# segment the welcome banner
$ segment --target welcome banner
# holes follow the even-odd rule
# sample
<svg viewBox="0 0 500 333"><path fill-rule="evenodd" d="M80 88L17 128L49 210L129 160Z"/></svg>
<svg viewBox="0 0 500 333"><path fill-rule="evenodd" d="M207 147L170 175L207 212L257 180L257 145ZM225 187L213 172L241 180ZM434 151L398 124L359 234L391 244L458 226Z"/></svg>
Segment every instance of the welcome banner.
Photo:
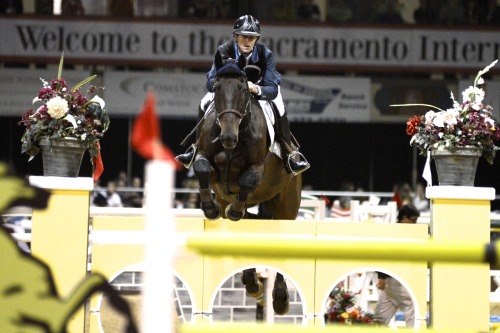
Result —
<svg viewBox="0 0 500 333"><path fill-rule="evenodd" d="M285 69L342 69L351 68L372 70L437 71L457 71L481 68L498 58L500 53L500 34L492 30L421 29L414 27L381 28L371 27L336 27L324 25L304 26L290 26L269 24L264 26L261 42L270 47L275 53L279 67ZM226 24L205 22L197 23L135 20L129 21L110 21L94 18L23 18L1 17L2 42L0 48L0 60L20 58L35 61L44 61L48 58L58 59L63 50L68 60L97 64L101 63L124 64L148 62L152 65L207 68L218 45L231 38L231 28Z"/></svg>

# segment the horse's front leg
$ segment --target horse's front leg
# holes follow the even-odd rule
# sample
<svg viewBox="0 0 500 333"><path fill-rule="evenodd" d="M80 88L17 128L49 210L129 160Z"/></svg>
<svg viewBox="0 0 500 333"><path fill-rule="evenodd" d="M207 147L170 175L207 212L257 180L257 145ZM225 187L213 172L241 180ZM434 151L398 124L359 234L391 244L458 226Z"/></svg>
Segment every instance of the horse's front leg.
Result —
<svg viewBox="0 0 500 333"><path fill-rule="evenodd" d="M261 182L264 168L264 163L259 163L252 166L242 174L239 179L239 187L238 200L234 203L226 207L226 212L225 212L228 219L235 221L240 220L244 215L246 211L246 204Z"/></svg>
<svg viewBox="0 0 500 333"><path fill-rule="evenodd" d="M220 218L221 214L221 209L220 205L216 202L212 194L210 187L210 177L212 170L210 163L203 155L199 153L196 158L193 164L193 170L197 177L199 181L200 189L199 187L200 194L201 208L206 218L211 219L216 219Z"/></svg>

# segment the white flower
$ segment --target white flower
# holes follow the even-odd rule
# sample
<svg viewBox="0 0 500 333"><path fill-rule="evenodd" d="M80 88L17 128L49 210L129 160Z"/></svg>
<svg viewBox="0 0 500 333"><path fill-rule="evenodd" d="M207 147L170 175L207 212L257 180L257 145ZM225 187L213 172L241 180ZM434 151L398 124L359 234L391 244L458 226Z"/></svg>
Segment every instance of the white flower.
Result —
<svg viewBox="0 0 500 333"><path fill-rule="evenodd" d="M466 89L462 92L463 102L469 102L473 101L477 103L481 103L484 99L485 93L483 89L471 86L468 86L470 87Z"/></svg>
<svg viewBox="0 0 500 333"><path fill-rule="evenodd" d="M425 124L427 125L431 125L435 116L436 113L433 111L432 110L428 111L425 115Z"/></svg>
<svg viewBox="0 0 500 333"><path fill-rule="evenodd" d="M444 112L438 112L432 121L432 124L437 127L444 127Z"/></svg>
<svg viewBox="0 0 500 333"><path fill-rule="evenodd" d="M68 112L69 108L67 101L59 96L56 96L48 101L47 104L48 112L51 116L53 118L58 119L63 117Z"/></svg>
<svg viewBox="0 0 500 333"><path fill-rule="evenodd" d="M443 114L442 116L444 124L445 124L449 127L452 127L457 124L457 113L455 109L447 109Z"/></svg>

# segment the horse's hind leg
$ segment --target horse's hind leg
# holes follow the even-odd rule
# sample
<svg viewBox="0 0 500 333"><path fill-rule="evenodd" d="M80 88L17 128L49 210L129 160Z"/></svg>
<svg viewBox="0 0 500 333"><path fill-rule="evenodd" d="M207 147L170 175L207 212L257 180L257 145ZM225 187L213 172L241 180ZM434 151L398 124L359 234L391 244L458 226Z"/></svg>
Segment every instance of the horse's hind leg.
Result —
<svg viewBox="0 0 500 333"><path fill-rule="evenodd" d="M211 167L209 161L199 154L193 164L193 169L199 181L200 187L200 192L201 208L208 219L218 219L221 215L221 208L219 204L215 201L209 186Z"/></svg>
<svg viewBox="0 0 500 333"><path fill-rule="evenodd" d="M263 284L258 278L257 273L255 268L253 268L249 269L243 270L242 279L241 277L242 282L245 286L245 288L247 292L251 297L256 298L262 295L264 290Z"/></svg>
<svg viewBox="0 0 500 333"><path fill-rule="evenodd" d="M289 296L287 287L286 283L282 274L277 273L272 294L273 300L273 308L275 312L279 315L283 315L287 313L289 309Z"/></svg>
<svg viewBox="0 0 500 333"><path fill-rule="evenodd" d="M259 208L257 218L262 219L273 219L274 217L273 211L266 205L266 204L263 203L259 204Z"/></svg>

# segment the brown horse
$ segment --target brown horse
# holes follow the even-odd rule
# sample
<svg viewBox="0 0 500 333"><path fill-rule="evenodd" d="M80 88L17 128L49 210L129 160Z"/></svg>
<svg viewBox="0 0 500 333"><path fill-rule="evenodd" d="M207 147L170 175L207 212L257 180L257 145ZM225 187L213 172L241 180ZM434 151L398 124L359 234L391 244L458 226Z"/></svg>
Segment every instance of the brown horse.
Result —
<svg viewBox="0 0 500 333"><path fill-rule="evenodd" d="M222 217L235 221L245 217L254 217L247 213L247 208L258 205L259 207L257 218L268 219L296 219L300 204L302 181L301 175L294 176L286 172L281 159L269 150L270 141L267 131L266 119L259 103L251 94L248 88L246 76L235 63L223 64L221 59L215 66L220 66L214 87L214 110L206 116L201 126L197 144L198 152L192 167L200 183L201 208L208 219L216 219Z"/></svg>
<svg viewBox="0 0 500 333"><path fill-rule="evenodd" d="M217 55L215 63L218 70L214 87L214 106L212 111L206 115L199 132L197 145L198 151L193 165L193 169L200 183L201 208L208 219L227 218L235 222L243 218L280 219L294 220L297 216L301 198L302 179L300 174L295 176L286 172L281 159L269 150L270 143L265 116L259 103L249 91L246 74L240 70L241 66L233 62L225 62ZM278 273L275 282L273 293L273 306L276 313L283 314L288 311L288 294L286 284L282 275ZM261 294L263 288L254 269L244 270L242 279L249 294L255 297ZM247 212L247 208L258 205L258 212L256 216Z"/></svg>

